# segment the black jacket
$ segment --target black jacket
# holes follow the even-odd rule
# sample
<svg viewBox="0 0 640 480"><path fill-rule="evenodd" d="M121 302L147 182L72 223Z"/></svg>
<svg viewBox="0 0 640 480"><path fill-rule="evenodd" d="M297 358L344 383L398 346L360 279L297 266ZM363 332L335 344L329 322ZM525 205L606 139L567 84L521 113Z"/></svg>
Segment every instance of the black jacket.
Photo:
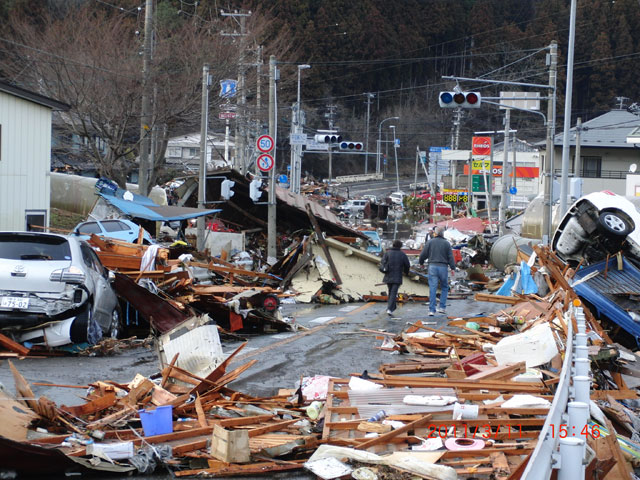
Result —
<svg viewBox="0 0 640 480"><path fill-rule="evenodd" d="M398 284L402 284L403 278L403 273L408 275L410 268L410 264L407 255L398 248L391 248L385 252L382 260L382 264L387 264L388 268L387 273L384 275L383 282L388 284L393 283Z"/></svg>
<svg viewBox="0 0 640 480"><path fill-rule="evenodd" d="M450 243L442 236L436 236L427 242L419 257L419 264L422 266L426 259L429 264L433 264L448 265L453 271L455 268L455 264Z"/></svg>

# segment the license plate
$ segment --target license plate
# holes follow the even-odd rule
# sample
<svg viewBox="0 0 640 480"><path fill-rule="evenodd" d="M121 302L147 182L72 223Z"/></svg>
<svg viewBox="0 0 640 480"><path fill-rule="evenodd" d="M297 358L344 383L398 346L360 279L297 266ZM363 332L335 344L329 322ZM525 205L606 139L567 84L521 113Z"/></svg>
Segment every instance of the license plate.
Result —
<svg viewBox="0 0 640 480"><path fill-rule="evenodd" d="M0 307L6 308L23 309L27 309L29 305L29 298L17 297L2 297L0 301Z"/></svg>

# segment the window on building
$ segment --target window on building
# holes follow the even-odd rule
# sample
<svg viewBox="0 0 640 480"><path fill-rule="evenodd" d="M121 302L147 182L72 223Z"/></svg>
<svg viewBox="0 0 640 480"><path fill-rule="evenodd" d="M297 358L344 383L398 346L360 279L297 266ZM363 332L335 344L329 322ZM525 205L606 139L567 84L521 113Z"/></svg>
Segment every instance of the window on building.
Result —
<svg viewBox="0 0 640 480"><path fill-rule="evenodd" d="M580 176L586 178L601 178L601 169L602 157L598 156L581 156L581 169Z"/></svg>
<svg viewBox="0 0 640 480"><path fill-rule="evenodd" d="M167 147L167 155L168 157L177 158L181 157L182 153L182 148L180 147Z"/></svg>
<svg viewBox="0 0 640 480"><path fill-rule="evenodd" d="M194 157L199 156L199 148L193 147L190 147L186 148L187 153L187 157Z"/></svg>
<svg viewBox="0 0 640 480"><path fill-rule="evenodd" d="M25 231L36 231L43 232L46 227L46 210L25 210Z"/></svg>

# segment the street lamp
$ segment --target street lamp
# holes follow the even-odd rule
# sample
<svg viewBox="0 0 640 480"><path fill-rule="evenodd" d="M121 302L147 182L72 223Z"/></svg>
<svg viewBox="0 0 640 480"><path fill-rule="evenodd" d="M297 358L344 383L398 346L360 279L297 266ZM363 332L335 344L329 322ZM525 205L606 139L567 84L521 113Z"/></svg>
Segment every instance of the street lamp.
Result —
<svg viewBox="0 0 640 480"><path fill-rule="evenodd" d="M298 111L299 111L301 98L300 100L301 94L301 70L308 69L312 68L311 67L311 66L307 64L302 64L297 66L298 70L297 94Z"/></svg>
<svg viewBox="0 0 640 480"><path fill-rule="evenodd" d="M397 187L396 191L400 191L399 177L398 164L397 152L396 137L396 126L394 125L390 125L389 128L392 129L393 133L394 142L393 143L394 150L395 164L396 173Z"/></svg>
<svg viewBox="0 0 640 480"><path fill-rule="evenodd" d="M376 165L376 173L379 174L380 172L381 164L380 160L381 152L381 128L383 123L389 120L397 120L401 117L393 116L395 117L391 117L383 119L379 124L378 138L377 142Z"/></svg>
<svg viewBox="0 0 640 480"><path fill-rule="evenodd" d="M290 189L295 193L299 193L301 172L301 164L302 146L295 144L291 149ZM293 132L297 134L301 133L302 129L301 124L301 70L312 68L307 64L297 65L298 70L297 89L297 100L295 114L295 124Z"/></svg>

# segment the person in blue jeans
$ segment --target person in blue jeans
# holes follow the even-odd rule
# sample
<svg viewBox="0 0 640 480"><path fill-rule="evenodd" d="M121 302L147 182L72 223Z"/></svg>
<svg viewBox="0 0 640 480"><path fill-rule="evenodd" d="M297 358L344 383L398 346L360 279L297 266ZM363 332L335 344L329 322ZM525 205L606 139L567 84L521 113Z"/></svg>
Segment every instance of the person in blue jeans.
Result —
<svg viewBox="0 0 640 480"><path fill-rule="evenodd" d="M427 241L424 248L419 257L419 265L423 265L425 261L428 261L428 281L430 290L429 301L429 316L434 316L436 312L442 314L446 313L446 303L448 292L448 267L455 272L455 264L451 245L444 237L444 228L438 226L435 229L433 238ZM441 290L440 301L440 305L436 309L436 296L439 284Z"/></svg>

